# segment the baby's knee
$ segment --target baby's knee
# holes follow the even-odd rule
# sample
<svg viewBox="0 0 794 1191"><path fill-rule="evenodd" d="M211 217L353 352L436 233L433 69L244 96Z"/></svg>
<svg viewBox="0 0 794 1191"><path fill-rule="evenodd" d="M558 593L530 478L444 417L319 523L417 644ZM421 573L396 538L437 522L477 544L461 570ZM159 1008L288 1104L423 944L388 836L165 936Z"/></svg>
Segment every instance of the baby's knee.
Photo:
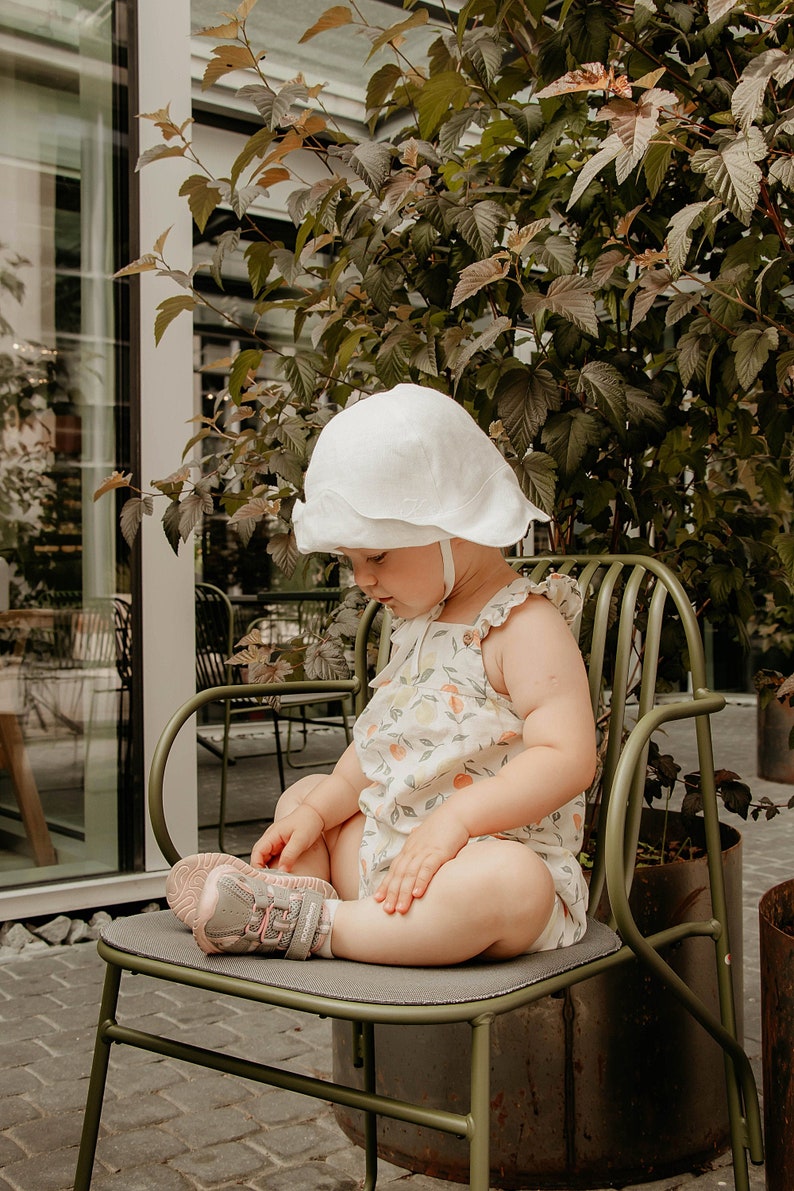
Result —
<svg viewBox="0 0 794 1191"><path fill-rule="evenodd" d="M282 793L277 802L274 817L276 819L285 815L296 809L327 775L321 774L309 774L304 776L290 786Z"/></svg>

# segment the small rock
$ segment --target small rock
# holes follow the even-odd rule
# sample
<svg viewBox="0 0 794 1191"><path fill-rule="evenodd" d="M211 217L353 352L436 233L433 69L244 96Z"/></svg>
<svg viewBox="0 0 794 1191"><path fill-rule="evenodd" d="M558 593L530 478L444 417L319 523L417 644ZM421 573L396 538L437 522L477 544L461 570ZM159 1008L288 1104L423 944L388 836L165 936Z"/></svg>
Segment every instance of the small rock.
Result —
<svg viewBox="0 0 794 1191"><path fill-rule="evenodd" d="M64 915L60 915L48 922L33 928L33 933L50 945L54 946L62 943L67 939L71 926L71 919Z"/></svg>
<svg viewBox="0 0 794 1191"><path fill-rule="evenodd" d="M104 911L97 911L89 920L87 930L87 937L94 940L99 939L103 928L112 921L111 915Z"/></svg>
<svg viewBox="0 0 794 1191"><path fill-rule="evenodd" d="M20 953L28 943L35 941L34 935L20 923L7 924L8 928L0 941L4 947L16 953Z"/></svg>
<svg viewBox="0 0 794 1191"><path fill-rule="evenodd" d="M76 944L89 938L89 929L87 923L81 919L74 919L71 923L68 935L66 941L69 944Z"/></svg>
<svg viewBox="0 0 794 1191"><path fill-rule="evenodd" d="M143 913L149 913L160 912L162 906L157 902L151 902L142 907L142 909L138 912Z"/></svg>

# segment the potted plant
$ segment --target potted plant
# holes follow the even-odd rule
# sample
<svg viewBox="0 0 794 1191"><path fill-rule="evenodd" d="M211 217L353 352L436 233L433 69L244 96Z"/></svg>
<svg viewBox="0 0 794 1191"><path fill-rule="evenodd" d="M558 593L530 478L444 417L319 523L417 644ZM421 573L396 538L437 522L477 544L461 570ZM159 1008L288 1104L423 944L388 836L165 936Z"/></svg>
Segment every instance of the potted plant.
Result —
<svg viewBox="0 0 794 1191"><path fill-rule="evenodd" d="M757 771L759 776L771 781L794 783L794 629L787 590L784 584L782 591L767 593L752 625L751 632L759 665L752 679L757 695Z"/></svg>
<svg viewBox="0 0 794 1191"><path fill-rule="evenodd" d="M753 680L758 695L757 710L757 768L758 776L770 781L794 784L794 706L794 675L784 675L781 671L763 668L757 671Z"/></svg>
<svg viewBox="0 0 794 1191"><path fill-rule="evenodd" d="M794 1053L794 879L789 879L768 890L761 900L759 910L759 932L762 1000L762 1056L766 1150L766 1191L785 1191L790 1186L794 1157L794 1067L791 1060Z"/></svg>
<svg viewBox="0 0 794 1191"><path fill-rule="evenodd" d="M788 121L792 30L786 19L712 0L707 7L575 2L559 7L473 0L459 19L413 4L388 27L376 27L351 3L330 7L302 38L342 37L346 53L358 33L372 61L363 124L336 124L311 80L276 81L252 38L256 0L246 0L204 35L217 42L209 56L204 86L231 85L262 121L221 172L203 165L186 124L177 124L166 107L146 115L164 135L141 164L180 154L196 167L181 187L202 238L221 207L226 229L212 237L202 269L219 282L233 259L244 266L251 288L251 315L230 313L209 287L168 261L167 233L119 274L160 273L180 289L161 301L154 334L203 305L235 329L241 349L226 361L228 402L204 422L185 450L188 461L145 493L134 476L113 474L100 489L130 488L121 524L129 539L162 495L164 529L175 549L187 539L201 510L219 503L245 541L264 518L275 519L269 549L285 569L296 563L289 516L315 436L334 409L360 394L410 379L438 387L465 403L510 459L530 498L553 513L551 549L655 553L677 570L702 616L747 648L747 622L774 575L792 586L791 490L779 464L790 461L794 436L791 219L794 160ZM275 184L286 186L291 223L280 237L256 218L256 197ZM664 645L664 677L673 686L681 675L681 644L673 628ZM295 349L269 339L268 317L274 309L291 320Z"/></svg>

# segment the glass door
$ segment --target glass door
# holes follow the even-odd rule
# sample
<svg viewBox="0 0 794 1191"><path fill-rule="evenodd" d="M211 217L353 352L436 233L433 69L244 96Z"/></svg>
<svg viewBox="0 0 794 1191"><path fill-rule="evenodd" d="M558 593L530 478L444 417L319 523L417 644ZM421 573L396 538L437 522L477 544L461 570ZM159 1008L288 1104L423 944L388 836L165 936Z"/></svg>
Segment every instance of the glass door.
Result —
<svg viewBox="0 0 794 1191"><path fill-rule="evenodd" d="M128 563L119 544L114 500L93 501L93 491L126 454L128 405L118 378L126 372L117 287L110 279L125 253L118 241L126 168L119 129L126 120L124 82L119 69L118 5L111 0L0 0L0 300L0 888L112 872L119 868L119 794L128 762L130 671L130 584Z"/></svg>

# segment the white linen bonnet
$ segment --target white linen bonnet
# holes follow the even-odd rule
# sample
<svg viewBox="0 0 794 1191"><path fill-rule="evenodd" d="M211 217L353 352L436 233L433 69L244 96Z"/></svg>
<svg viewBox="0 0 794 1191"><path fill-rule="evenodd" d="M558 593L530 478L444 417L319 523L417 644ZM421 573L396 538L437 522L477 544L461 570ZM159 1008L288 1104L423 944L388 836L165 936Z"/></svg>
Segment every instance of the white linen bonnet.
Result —
<svg viewBox="0 0 794 1191"><path fill-rule="evenodd" d="M425 545L457 537L481 544L506 548L524 537L530 521L551 519L524 496L512 468L470 415L454 399L428 387L403 382L388 391L370 395L341 410L324 427L316 443L305 478L305 500L294 503L293 520L298 549L302 552L342 553L346 549L389 549Z"/></svg>

